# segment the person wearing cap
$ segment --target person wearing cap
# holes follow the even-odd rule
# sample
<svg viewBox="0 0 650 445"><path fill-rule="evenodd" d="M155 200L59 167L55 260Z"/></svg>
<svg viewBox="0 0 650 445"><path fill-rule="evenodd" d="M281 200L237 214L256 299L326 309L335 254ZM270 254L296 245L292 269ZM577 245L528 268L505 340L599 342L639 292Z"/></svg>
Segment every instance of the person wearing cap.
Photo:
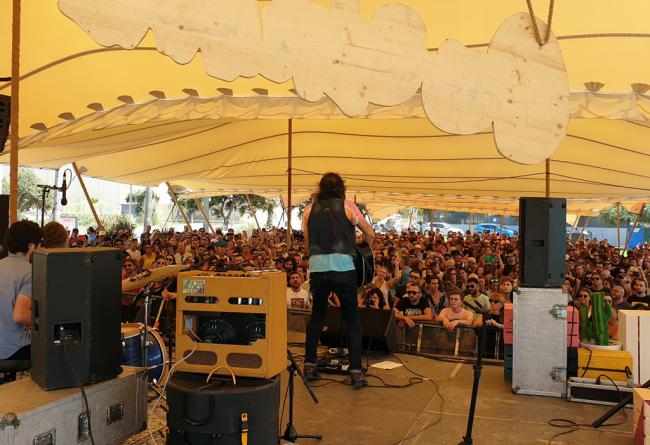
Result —
<svg viewBox="0 0 650 445"><path fill-rule="evenodd" d="M43 231L36 223L24 220L12 224L7 231L5 237L6 245L9 252L8 256L0 261L0 359L19 360L30 360L31 340L29 329L32 321L32 267L30 263L32 254L40 245L43 235ZM10 379L16 378L13 374Z"/></svg>

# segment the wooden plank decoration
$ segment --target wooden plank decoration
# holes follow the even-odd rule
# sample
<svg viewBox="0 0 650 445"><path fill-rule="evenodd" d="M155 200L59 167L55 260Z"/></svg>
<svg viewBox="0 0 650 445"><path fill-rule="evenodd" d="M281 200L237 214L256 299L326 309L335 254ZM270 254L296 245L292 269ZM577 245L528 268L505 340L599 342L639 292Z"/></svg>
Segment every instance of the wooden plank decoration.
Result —
<svg viewBox="0 0 650 445"><path fill-rule="evenodd" d="M553 34L542 48L536 42L529 13L517 13L507 18L497 31L486 53L469 49L453 39L445 41L436 55L429 54L424 44L427 32L424 20L411 8L399 3L386 4L376 9L370 21L360 20L359 0L332 0L329 10L307 0L275 0L258 11L258 0L237 0L235 7L231 0L138 0L59 0L59 9L86 31L99 45L135 48L149 29L153 30L159 51L179 63L188 63L200 50L206 74L226 81L259 74L275 82L284 82L292 78L299 97L314 102L328 95L346 115L354 116L363 112L370 103L382 106L393 106L408 100L421 87L424 108L430 121L443 131L456 134L478 133L493 125L496 145L502 155L516 162L532 164L550 157L565 137L569 118L569 87L563 56ZM541 32L546 24L536 20Z"/></svg>

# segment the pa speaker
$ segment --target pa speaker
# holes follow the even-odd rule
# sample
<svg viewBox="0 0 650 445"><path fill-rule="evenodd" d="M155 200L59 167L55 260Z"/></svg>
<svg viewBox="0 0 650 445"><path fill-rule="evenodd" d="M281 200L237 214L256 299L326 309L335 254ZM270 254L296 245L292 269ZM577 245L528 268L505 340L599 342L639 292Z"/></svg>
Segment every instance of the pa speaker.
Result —
<svg viewBox="0 0 650 445"><path fill-rule="evenodd" d="M38 249L33 255L33 263L31 373L32 379L44 389L48 390L89 384L112 378L121 372L120 364L122 351L120 322L121 292L121 262L123 254L117 249L108 248L62 249Z"/></svg>
<svg viewBox="0 0 650 445"><path fill-rule="evenodd" d="M519 215L519 236L520 282L523 287L559 287L563 285L565 269L566 239L566 200L561 198L520 198Z"/></svg>
<svg viewBox="0 0 650 445"><path fill-rule="evenodd" d="M5 238L8 227L9 213L9 195L0 195L0 260L8 255L7 247L5 242Z"/></svg>
<svg viewBox="0 0 650 445"><path fill-rule="evenodd" d="M0 95L0 153L4 152L3 151L8 137L10 125L10 108L11 100L10 96Z"/></svg>

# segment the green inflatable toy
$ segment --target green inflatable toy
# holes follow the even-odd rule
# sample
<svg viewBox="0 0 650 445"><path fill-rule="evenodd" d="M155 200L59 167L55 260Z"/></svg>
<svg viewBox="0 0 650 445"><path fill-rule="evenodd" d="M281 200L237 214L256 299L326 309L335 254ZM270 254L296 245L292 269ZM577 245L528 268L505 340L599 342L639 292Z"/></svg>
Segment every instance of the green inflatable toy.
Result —
<svg viewBox="0 0 650 445"><path fill-rule="evenodd" d="M604 298L605 294L602 292L592 292L590 296L591 302L591 318L589 318L588 311L589 308L585 305L579 306L580 322L580 339L583 341L589 341L594 340L596 345L605 346L609 345L609 340L608 321L612 314L612 308L610 304L605 302Z"/></svg>

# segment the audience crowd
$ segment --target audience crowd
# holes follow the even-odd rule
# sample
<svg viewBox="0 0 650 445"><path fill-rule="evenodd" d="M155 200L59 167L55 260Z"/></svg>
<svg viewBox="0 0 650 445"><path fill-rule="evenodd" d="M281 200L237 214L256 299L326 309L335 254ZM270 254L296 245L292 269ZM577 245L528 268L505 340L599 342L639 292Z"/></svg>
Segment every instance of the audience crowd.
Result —
<svg viewBox="0 0 650 445"><path fill-rule="evenodd" d="M504 305L513 301L513 294L518 292L519 262L518 237L493 233L451 233L445 236L438 232L425 233L406 231L378 233L373 247L376 272L372 283L359 289L358 299L359 307L394 311L399 323L411 328L419 320L436 320L450 330L459 325L478 325L483 314L488 317L488 325L497 329L502 328ZM287 245L286 230L277 228L259 231L235 233L233 229L210 234L203 229L180 232L153 230L148 226L139 238L127 232L119 232L110 237L89 228L87 235L80 235L75 228L69 239L70 246L112 246L123 250L127 255L123 264L123 279L141 269L179 264L205 271L277 269L287 272L287 305L295 309L311 309L311 296L309 290L309 261L300 231L293 232L292 245ZM650 272L650 246L645 244L624 252L604 240L592 239L566 243L566 271L565 288L572 305L589 304L591 292L605 292L605 298L614 309L610 324L614 332L619 308L650 309L646 278ZM338 305L338 298L332 293L329 304Z"/></svg>

